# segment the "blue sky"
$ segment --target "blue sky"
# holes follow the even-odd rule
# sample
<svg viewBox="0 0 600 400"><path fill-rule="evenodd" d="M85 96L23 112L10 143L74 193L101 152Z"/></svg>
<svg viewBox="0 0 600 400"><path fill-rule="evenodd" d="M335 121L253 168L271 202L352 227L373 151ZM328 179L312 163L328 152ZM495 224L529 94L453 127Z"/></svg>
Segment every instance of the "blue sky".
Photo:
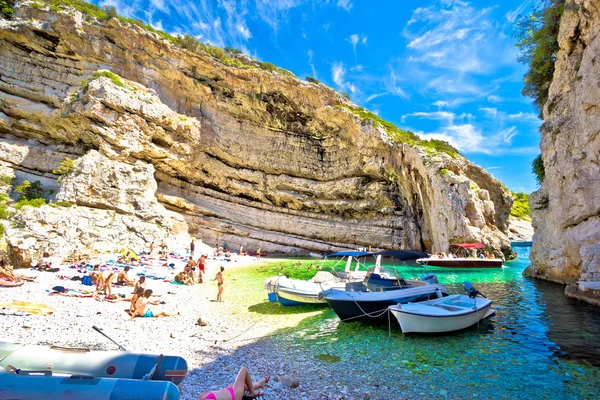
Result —
<svg viewBox="0 0 600 400"><path fill-rule="evenodd" d="M532 192L537 188L529 165L539 152L539 120L530 100L520 94L525 66L515 61L518 53L514 45L513 26L518 15L527 13L536 0L471 1L451 0L424 1L406 0L131 0L93 0L98 5L115 5L120 15L141 19L171 34L189 33L208 43L222 47L229 46L292 71L299 77L312 76L332 87L349 93L353 101L401 127L425 137L447 140L472 161L484 167L514 191Z"/></svg>

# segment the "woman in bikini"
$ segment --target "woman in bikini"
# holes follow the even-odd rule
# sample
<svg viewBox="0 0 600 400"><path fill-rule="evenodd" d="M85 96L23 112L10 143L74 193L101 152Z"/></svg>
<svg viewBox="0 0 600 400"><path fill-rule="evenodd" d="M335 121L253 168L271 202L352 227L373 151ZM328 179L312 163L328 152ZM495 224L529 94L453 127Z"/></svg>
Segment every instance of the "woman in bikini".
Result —
<svg viewBox="0 0 600 400"><path fill-rule="evenodd" d="M217 302L222 302L222 296L224 289L224 281L223 276L222 274L224 270L223 266L220 267L220 272L216 273L215 280L217 281L218 285L218 289Z"/></svg>
<svg viewBox="0 0 600 400"><path fill-rule="evenodd" d="M258 397L264 394L258 390L265 387L269 380L269 376L265 376L263 380L257 382L253 382L247 367L242 367L239 372L234 383L230 386L222 390L210 392L204 392L199 396L199 400L241 400L246 392L248 392L250 397Z"/></svg>

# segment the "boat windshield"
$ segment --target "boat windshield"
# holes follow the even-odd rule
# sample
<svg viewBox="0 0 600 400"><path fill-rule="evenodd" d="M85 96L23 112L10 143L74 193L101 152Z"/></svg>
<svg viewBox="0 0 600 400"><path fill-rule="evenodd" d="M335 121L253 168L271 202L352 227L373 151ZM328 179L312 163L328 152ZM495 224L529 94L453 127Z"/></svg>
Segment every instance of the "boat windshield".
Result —
<svg viewBox="0 0 600 400"><path fill-rule="evenodd" d="M367 271L368 267L364 266L365 257L357 257L367 255L370 253L362 252L338 252L325 256L320 265L320 270L329 271L336 275L343 275L346 270L351 271ZM348 261L350 258L350 265L348 265Z"/></svg>
<svg viewBox="0 0 600 400"><path fill-rule="evenodd" d="M380 267L381 271L386 273L395 278L401 279L405 279L405 278L400 271L401 268L404 272L409 272L414 277L421 276L425 270L425 266L415 262L418 257L412 259L400 260L399 258L392 256L381 256ZM359 261L361 262L361 266L366 269L376 266L377 262L377 253L371 254L359 257Z"/></svg>

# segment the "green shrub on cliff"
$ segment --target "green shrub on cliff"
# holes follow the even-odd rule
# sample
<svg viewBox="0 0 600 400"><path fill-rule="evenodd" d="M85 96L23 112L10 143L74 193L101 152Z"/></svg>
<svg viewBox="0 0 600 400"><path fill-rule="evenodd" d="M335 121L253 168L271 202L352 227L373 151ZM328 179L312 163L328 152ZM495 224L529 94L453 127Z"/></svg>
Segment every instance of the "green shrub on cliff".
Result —
<svg viewBox="0 0 600 400"><path fill-rule="evenodd" d="M103 77L109 78L115 85L125 88L126 86L123 82L119 76L110 71L106 70L99 70L94 72L90 78L90 81Z"/></svg>
<svg viewBox="0 0 600 400"><path fill-rule="evenodd" d="M22 198L14 204L14 209L19 210L24 207L27 206L38 208L47 203L45 198L41 198L29 199Z"/></svg>
<svg viewBox="0 0 600 400"><path fill-rule="evenodd" d="M72 172L74 168L74 162L71 158L67 157L58 165L58 167L52 171L54 174L61 175L57 180L59 183L63 175L66 175Z"/></svg>
<svg viewBox="0 0 600 400"><path fill-rule="evenodd" d="M521 192L517 193L511 192L514 200L510 215L511 215L517 218L531 221L530 213L529 202L529 194Z"/></svg>
<svg viewBox="0 0 600 400"><path fill-rule="evenodd" d="M310 76L306 76L305 80L311 83L317 84L321 84L319 83L321 82L316 79Z"/></svg>
<svg viewBox="0 0 600 400"><path fill-rule="evenodd" d="M8 19L10 19L12 16L14 12L14 8L15 0L0 0L0 16L2 16Z"/></svg>
<svg viewBox="0 0 600 400"><path fill-rule="evenodd" d="M560 25L560 20L565 8L565 0L540 0L537 7L529 15L521 16L516 25L517 48L521 51L518 60L529 65L529 69L524 76L524 87L522 91L523 96L534 98L534 104L541 112L548 98L548 93L554 72L554 65L559 47L557 39Z"/></svg>
<svg viewBox="0 0 600 400"><path fill-rule="evenodd" d="M540 153L532 162L532 171L537 181L539 187L542 184L545 178L545 169L542 157Z"/></svg>
<svg viewBox="0 0 600 400"><path fill-rule="evenodd" d="M393 124L384 120L377 115L361 107L353 107L345 105L338 105L337 108L343 108L360 117L364 123L370 120L376 128L381 126L391 140L396 143L405 143L411 145L415 145L434 152L443 152L454 158L460 156L458 150L445 141L434 139L424 140L412 132L400 129Z"/></svg>
<svg viewBox="0 0 600 400"><path fill-rule="evenodd" d="M40 181L34 181L33 183L27 180L24 180L21 185L20 185L15 188L15 192L19 193L21 195L21 199L25 199L30 200L44 197L44 192L42 187Z"/></svg>
<svg viewBox="0 0 600 400"><path fill-rule="evenodd" d="M109 19L105 11L101 9L97 6L93 4L80 0L43 0L50 5L53 10L55 10L62 6L72 7L77 10L83 13L91 16L99 20L104 20Z"/></svg>

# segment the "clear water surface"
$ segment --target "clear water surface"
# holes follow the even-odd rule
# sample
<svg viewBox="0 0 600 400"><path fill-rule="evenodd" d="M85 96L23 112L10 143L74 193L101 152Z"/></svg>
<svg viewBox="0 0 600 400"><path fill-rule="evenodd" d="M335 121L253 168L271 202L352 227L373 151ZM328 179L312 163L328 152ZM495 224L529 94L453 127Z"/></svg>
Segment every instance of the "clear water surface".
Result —
<svg viewBox="0 0 600 400"><path fill-rule="evenodd" d="M397 387L400 393L407 392L433 398L455 398L600 399L600 308L564 297L562 286L533 280L522 276L522 271L529 265L528 248L518 248L518 260L506 264L502 269L471 269L457 270L429 268L452 293L463 293L462 282L469 281L486 296L494 300L497 314L479 325L463 331L442 335L403 335L396 321L392 320L390 326L376 326L363 322L341 323L332 310L326 308L316 314L314 306L307 309L307 317L297 325L274 337L280 344L281 349L292 357L311 357L315 359L315 372L326 370L328 363L316 357L329 355L336 365L331 365L332 369L346 369L348 387L357 379L365 380L375 389L381 386ZM274 273L272 269L264 267L253 271L251 280L257 282ZM253 306L276 311L281 306L272 302ZM403 274L409 278L415 270L405 269ZM314 275L313 271L306 271L304 275Z"/></svg>

